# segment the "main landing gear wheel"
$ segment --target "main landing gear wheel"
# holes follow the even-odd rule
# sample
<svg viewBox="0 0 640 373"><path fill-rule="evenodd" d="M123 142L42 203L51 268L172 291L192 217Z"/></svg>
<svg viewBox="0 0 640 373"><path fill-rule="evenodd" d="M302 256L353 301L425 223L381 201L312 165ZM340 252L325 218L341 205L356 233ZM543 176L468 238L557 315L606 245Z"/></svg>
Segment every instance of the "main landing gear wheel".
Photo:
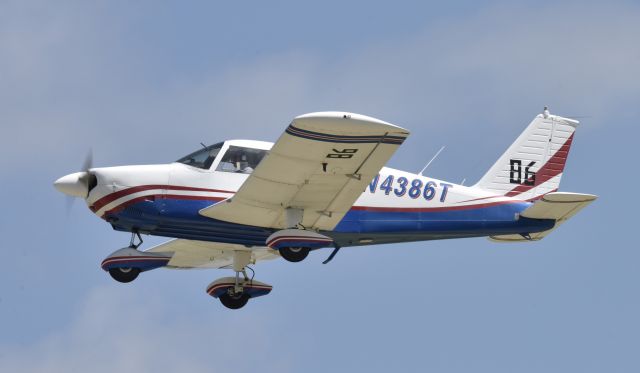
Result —
<svg viewBox="0 0 640 373"><path fill-rule="evenodd" d="M287 247L279 249L279 251L281 256L286 260L290 262L299 262L303 260L308 256L310 249L303 247Z"/></svg>
<svg viewBox="0 0 640 373"><path fill-rule="evenodd" d="M108 270L112 278L119 282L124 283L128 283L136 279L140 273L140 269L136 268L112 268Z"/></svg>
<svg viewBox="0 0 640 373"><path fill-rule="evenodd" d="M248 294L243 293L233 294L229 293L225 293L219 297L220 302L226 307L230 309L239 309L246 305L250 297Z"/></svg>

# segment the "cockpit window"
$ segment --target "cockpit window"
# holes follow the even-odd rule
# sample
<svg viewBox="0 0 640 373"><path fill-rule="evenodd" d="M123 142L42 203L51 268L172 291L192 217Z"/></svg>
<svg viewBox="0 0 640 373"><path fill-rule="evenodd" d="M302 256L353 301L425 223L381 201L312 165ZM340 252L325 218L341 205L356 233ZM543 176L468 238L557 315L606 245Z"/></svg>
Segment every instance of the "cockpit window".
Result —
<svg viewBox="0 0 640 373"><path fill-rule="evenodd" d="M185 164L191 166L203 169L210 169L211 166L217 155L222 147L223 143L218 143L204 148L190 154L178 160L177 162Z"/></svg>
<svg viewBox="0 0 640 373"><path fill-rule="evenodd" d="M233 146L230 146L229 148L223 156L217 168L217 171L240 173L250 174L265 156L267 152L266 150L257 149Z"/></svg>

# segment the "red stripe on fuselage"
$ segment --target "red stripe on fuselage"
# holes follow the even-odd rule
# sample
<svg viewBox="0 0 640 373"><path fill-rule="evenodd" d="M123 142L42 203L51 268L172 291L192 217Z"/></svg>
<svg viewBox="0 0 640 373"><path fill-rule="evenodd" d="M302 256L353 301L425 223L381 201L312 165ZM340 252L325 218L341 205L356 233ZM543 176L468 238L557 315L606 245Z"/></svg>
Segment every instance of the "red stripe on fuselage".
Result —
<svg viewBox="0 0 640 373"><path fill-rule="evenodd" d="M352 206L350 210L359 211L393 212L435 212L448 211L465 210L489 207L506 204L519 203L528 202L526 201L513 200L511 201L501 201L489 203L465 205L463 206L437 207L409 208L385 207L363 206ZM151 201L156 199L167 198L189 200L207 200L217 202L224 200L226 198L182 195L172 195L170 196L159 194L138 197L125 202L105 212L102 216L103 218L109 214L117 213L129 206L142 201L147 200Z"/></svg>
<svg viewBox="0 0 640 373"><path fill-rule="evenodd" d="M215 189L197 188L192 187L168 185L142 185L140 186L132 187L115 192L105 196L99 199L90 206L90 208L94 213L108 204L118 199L134 193L142 192L142 191L158 189L174 190L189 191L212 192L232 194L236 192Z"/></svg>
<svg viewBox="0 0 640 373"><path fill-rule="evenodd" d="M492 198L505 197L501 195L493 195L495 196L484 197L472 199L461 201L457 203L461 203L470 202L476 201L490 199Z"/></svg>
<svg viewBox="0 0 640 373"><path fill-rule="evenodd" d="M350 210L365 211L392 212L434 212L447 211L464 210L481 208L495 206L504 204L508 204L525 202L527 201L499 201L490 203L476 204L460 206L438 207L405 208L401 207L383 207L361 206L353 206Z"/></svg>
<svg viewBox="0 0 640 373"><path fill-rule="evenodd" d="M218 197L195 196L193 195L171 195L155 194L153 195L148 195L134 198L119 205L109 210L105 211L101 217L104 217L110 214L118 213L129 206L142 201L147 200L151 201L164 198L167 199L194 200L206 200L216 202L224 200L226 198Z"/></svg>

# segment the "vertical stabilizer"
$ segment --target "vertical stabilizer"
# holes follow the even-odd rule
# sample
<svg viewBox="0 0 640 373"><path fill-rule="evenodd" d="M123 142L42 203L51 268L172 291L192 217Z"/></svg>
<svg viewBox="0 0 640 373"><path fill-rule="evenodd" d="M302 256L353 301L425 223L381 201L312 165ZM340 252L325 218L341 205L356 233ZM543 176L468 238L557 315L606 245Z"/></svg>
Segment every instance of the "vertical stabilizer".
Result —
<svg viewBox="0 0 640 373"><path fill-rule="evenodd" d="M536 116L524 131L475 186L502 195L519 198L525 200L535 199L547 193L552 192L558 189L578 121L550 114L545 106L544 112Z"/></svg>

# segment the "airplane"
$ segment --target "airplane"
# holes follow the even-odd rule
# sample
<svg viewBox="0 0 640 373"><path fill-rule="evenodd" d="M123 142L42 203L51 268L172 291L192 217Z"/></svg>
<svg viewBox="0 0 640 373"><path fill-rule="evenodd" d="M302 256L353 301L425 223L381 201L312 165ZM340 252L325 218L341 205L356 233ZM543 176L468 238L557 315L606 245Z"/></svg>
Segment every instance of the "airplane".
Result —
<svg viewBox="0 0 640 373"><path fill-rule="evenodd" d="M185 269L198 268L231 269L236 275L221 278L209 284L205 291L230 309L241 309L251 299L270 294L272 286L254 279L253 263L281 257L290 262L301 262L312 250L333 249L324 264L330 262L342 247L486 236L497 243L539 241L598 197L590 194L557 192L578 121L550 114L546 106L475 185L466 186L384 166L409 135L409 130L375 118L347 112L316 112L295 117L275 143L249 140L229 140L206 146L169 164L93 168L89 163L83 171L63 176L53 184L61 193L84 199L90 210L117 230L132 233L129 245L112 253L102 261L101 267L117 281L127 283L137 278L140 273L159 268ZM172 237L169 241L144 251L140 249L143 235Z"/></svg>

